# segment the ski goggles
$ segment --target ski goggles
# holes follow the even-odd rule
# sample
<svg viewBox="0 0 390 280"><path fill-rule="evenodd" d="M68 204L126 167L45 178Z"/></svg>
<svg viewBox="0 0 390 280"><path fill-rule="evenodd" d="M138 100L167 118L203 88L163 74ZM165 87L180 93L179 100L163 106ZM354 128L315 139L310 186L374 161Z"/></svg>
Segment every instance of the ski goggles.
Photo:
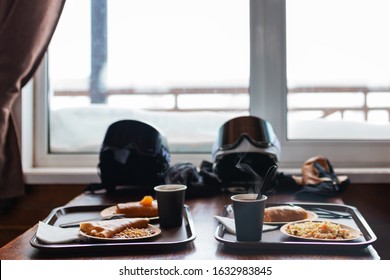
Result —
<svg viewBox="0 0 390 280"><path fill-rule="evenodd" d="M252 144L257 147L264 148L272 146L275 141L275 136L273 132L272 126L266 121L260 118L252 116L242 116L230 120L223 124L219 131L219 135L216 144L219 150L226 150L233 149L238 146L241 141L245 138Z"/></svg>
<svg viewBox="0 0 390 280"><path fill-rule="evenodd" d="M103 150L112 149L134 149L140 154L153 156L161 152L161 150L168 152L168 144L166 138L154 127L146 123L134 120L120 120L110 125L104 138L102 148Z"/></svg>

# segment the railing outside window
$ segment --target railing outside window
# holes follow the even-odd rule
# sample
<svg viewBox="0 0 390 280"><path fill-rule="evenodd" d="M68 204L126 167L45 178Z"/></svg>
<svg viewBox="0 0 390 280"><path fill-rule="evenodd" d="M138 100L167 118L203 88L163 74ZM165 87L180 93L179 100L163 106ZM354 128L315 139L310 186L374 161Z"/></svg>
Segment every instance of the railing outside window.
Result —
<svg viewBox="0 0 390 280"><path fill-rule="evenodd" d="M384 101L383 96L390 95L390 88L376 88L349 86L338 87L302 87L290 88L288 92L289 104L288 109L288 113L292 114L310 112L319 112L316 115L318 119L325 119L334 116L337 112L339 115L338 119L345 119L359 121L370 121L370 113L381 112L381 122L390 122L390 98L388 102ZM163 104L159 107L153 106L144 109L152 111L190 112L213 111L211 112L228 111L237 112L246 110L246 105L232 102L230 106L220 107L218 105L223 98L236 97L247 98L248 92L248 88L241 87L231 88L221 88L173 88L164 92L138 92L132 89L118 89L112 90L108 89L105 93L106 98L114 97L118 98L123 97L142 97L146 98L151 96L156 97L171 97L171 105ZM90 96L90 92L84 91L55 91L53 97L72 97L81 96L86 97ZM192 97L204 105L198 106L184 101L189 97ZM299 97L305 98L306 102L300 102ZM322 102L320 98L325 98L329 102ZM310 95L312 102L307 99ZM208 100L208 102L201 102L203 100ZM356 115L355 120L351 116Z"/></svg>

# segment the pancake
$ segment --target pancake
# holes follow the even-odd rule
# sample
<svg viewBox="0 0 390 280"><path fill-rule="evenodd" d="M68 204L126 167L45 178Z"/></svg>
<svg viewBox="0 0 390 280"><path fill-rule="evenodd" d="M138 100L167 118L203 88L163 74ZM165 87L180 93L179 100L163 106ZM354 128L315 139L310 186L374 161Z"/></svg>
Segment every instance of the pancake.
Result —
<svg viewBox="0 0 390 280"><path fill-rule="evenodd" d="M149 223L149 219L145 218L133 218L131 219L122 219L112 220L98 221L84 222L80 223L80 230L84 233L88 235L98 237L109 238L118 233L128 228L146 228Z"/></svg>
<svg viewBox="0 0 390 280"><path fill-rule="evenodd" d="M154 200L151 204L152 205L144 205L139 202L134 202L120 203L116 205L116 213L120 214L124 214L125 216L129 218L140 217L154 217L158 216L158 212L157 201Z"/></svg>

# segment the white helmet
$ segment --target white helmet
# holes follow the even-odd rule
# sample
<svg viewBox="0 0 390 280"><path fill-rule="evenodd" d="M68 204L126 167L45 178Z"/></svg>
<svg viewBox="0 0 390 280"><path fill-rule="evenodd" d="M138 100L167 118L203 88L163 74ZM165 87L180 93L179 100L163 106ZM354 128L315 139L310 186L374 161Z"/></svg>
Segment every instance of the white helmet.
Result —
<svg viewBox="0 0 390 280"><path fill-rule="evenodd" d="M244 163L252 169L259 177L264 178L266 172L271 165L275 165L279 161L281 152L280 143L274 132L270 123L260 118L253 116L241 116L230 120L223 124L220 129L217 141L214 145L212 155L214 171L225 185L249 183L254 180L253 175L245 172L237 166L240 163Z"/></svg>

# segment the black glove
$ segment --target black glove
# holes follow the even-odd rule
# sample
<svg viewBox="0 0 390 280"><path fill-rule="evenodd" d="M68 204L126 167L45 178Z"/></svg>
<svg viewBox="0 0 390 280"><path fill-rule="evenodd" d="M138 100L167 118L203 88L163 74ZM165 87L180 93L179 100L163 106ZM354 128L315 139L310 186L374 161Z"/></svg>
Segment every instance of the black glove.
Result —
<svg viewBox="0 0 390 280"><path fill-rule="evenodd" d="M199 173L195 166L191 163L178 163L170 167L166 172L164 177L166 184L182 184L187 186L186 197L198 197L212 195L221 192L221 184L216 175L212 171L212 164L208 162L204 161L201 165Z"/></svg>

